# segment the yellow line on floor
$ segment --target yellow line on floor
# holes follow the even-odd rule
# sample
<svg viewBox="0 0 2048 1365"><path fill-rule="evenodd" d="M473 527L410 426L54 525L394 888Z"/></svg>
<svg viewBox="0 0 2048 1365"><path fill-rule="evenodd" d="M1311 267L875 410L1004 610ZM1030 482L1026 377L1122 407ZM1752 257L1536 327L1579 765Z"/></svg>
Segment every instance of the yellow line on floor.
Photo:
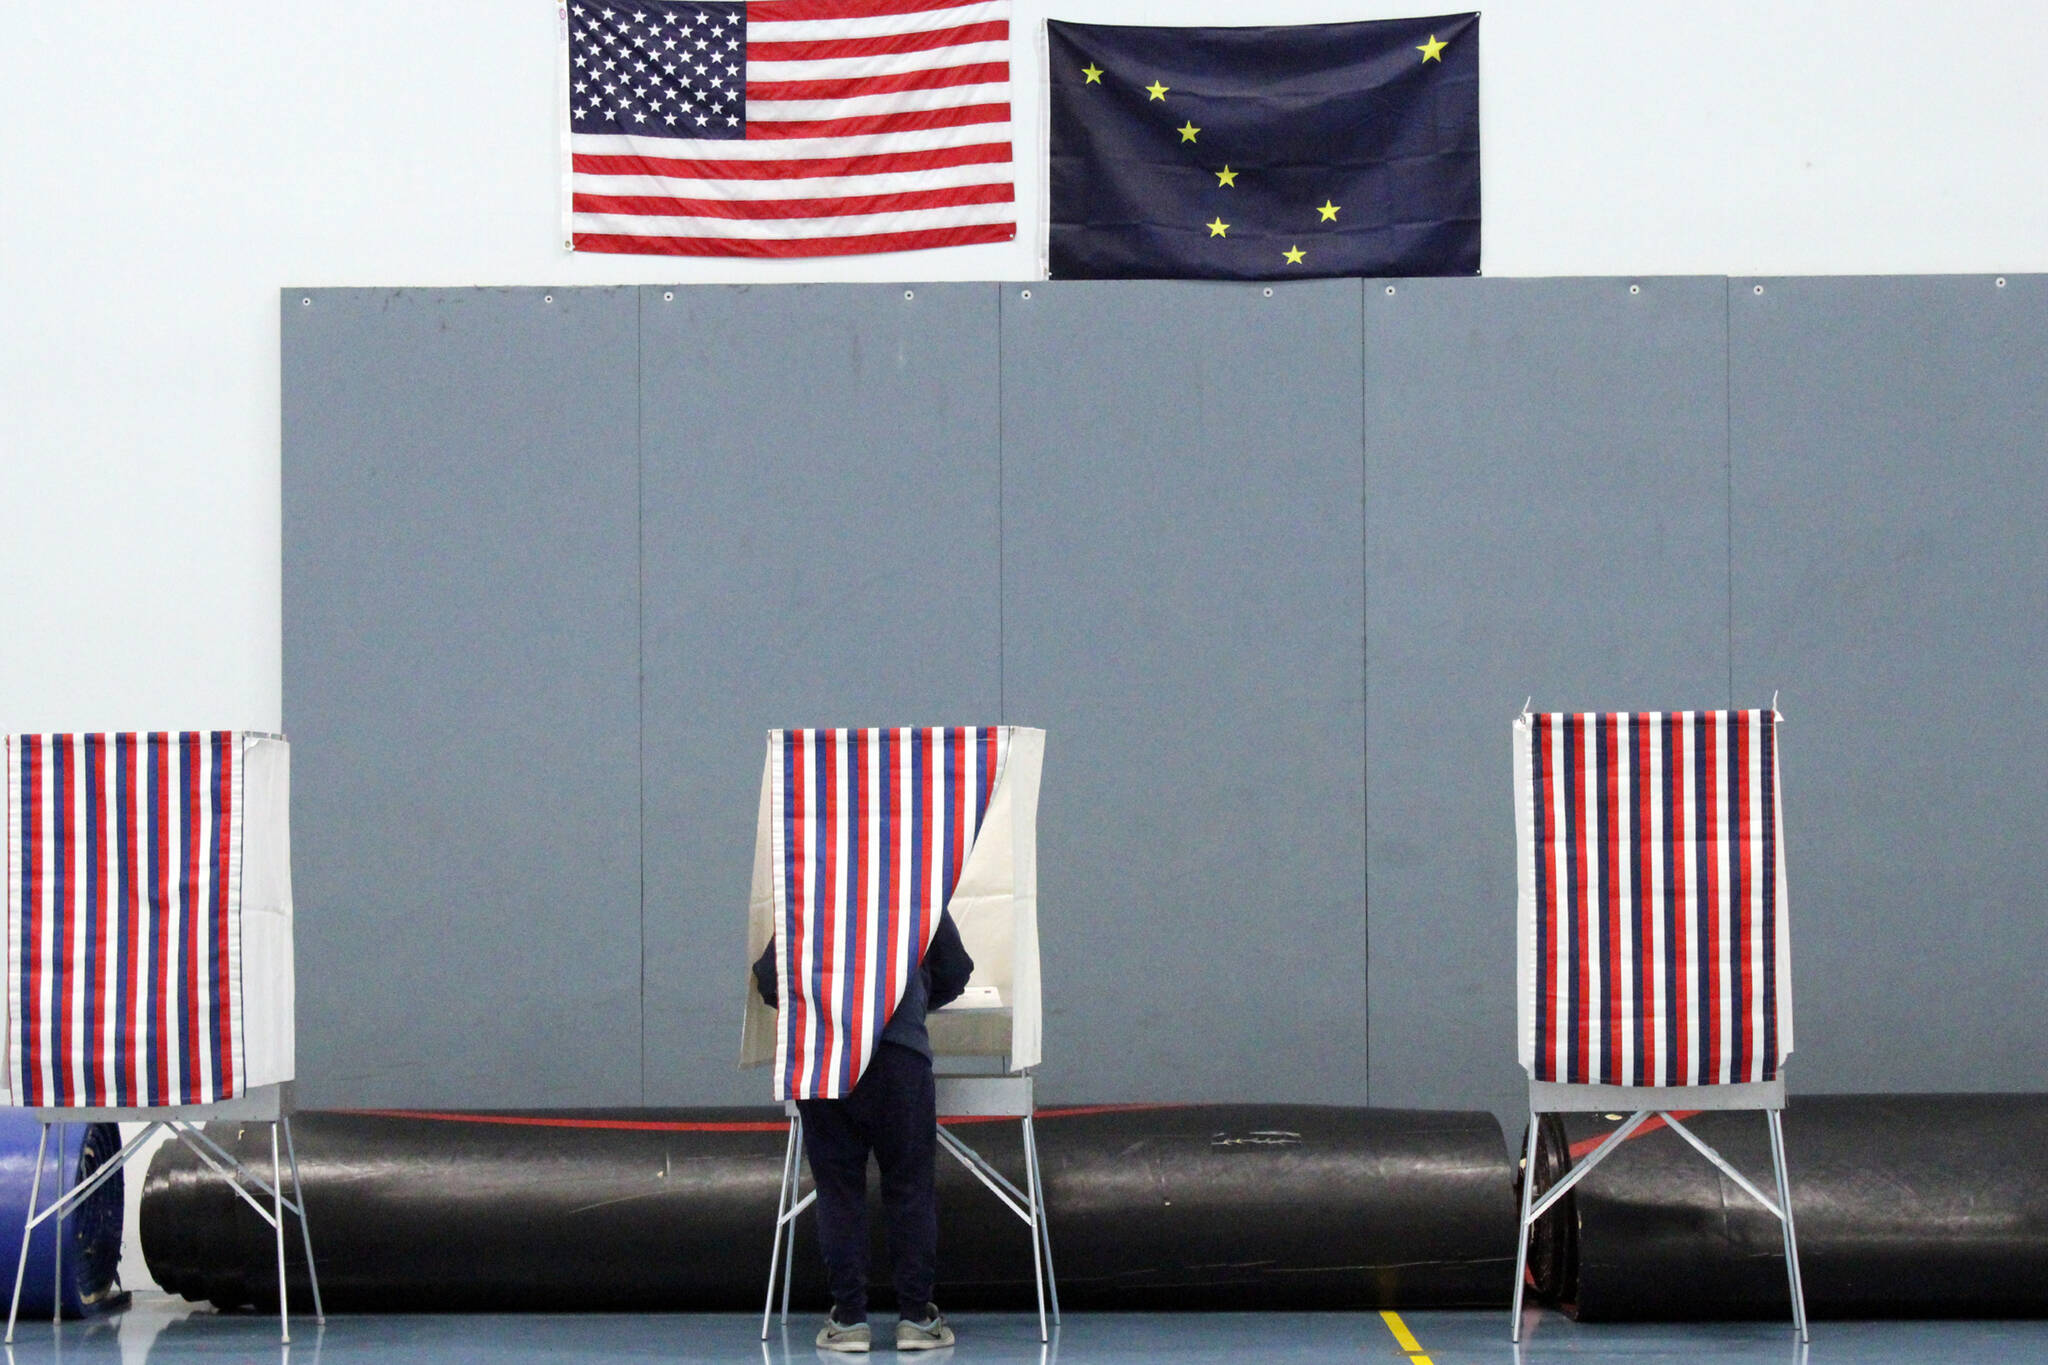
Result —
<svg viewBox="0 0 2048 1365"><path fill-rule="evenodd" d="M1432 1365L1430 1358L1424 1353L1421 1345L1397 1313L1390 1310L1382 1310L1381 1316L1400 1348L1410 1355L1411 1365Z"/></svg>

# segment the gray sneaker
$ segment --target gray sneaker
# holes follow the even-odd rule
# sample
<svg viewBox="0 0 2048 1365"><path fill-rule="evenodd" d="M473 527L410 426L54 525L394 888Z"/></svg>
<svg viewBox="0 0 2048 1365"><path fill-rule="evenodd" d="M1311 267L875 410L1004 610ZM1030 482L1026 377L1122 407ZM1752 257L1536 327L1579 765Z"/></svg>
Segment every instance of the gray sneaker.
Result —
<svg viewBox="0 0 2048 1365"><path fill-rule="evenodd" d="M955 1335L935 1306L927 1303L923 1319L916 1321L906 1317L899 1321L896 1332L896 1346L898 1350L927 1350L953 1346Z"/></svg>
<svg viewBox="0 0 2048 1365"><path fill-rule="evenodd" d="M816 1347L825 1350L853 1353L869 1353L871 1349L871 1337L869 1325L865 1321L849 1325L840 1324L833 1313L829 1315L815 1338Z"/></svg>

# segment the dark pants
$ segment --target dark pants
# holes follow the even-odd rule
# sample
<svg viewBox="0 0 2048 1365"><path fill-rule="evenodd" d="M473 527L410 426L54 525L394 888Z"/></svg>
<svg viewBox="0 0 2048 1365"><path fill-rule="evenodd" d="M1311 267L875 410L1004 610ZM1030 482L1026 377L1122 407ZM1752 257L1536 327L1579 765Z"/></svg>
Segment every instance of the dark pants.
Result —
<svg viewBox="0 0 2048 1365"><path fill-rule="evenodd" d="M882 1041L851 1095L844 1099L799 1101L805 1150L816 1187L819 1237L837 1320L845 1324L865 1321L868 1277L867 1162L871 1150L879 1166L889 1252L900 1313L919 1318L931 1297L936 1273L937 1219L935 1188L935 1090L931 1060L910 1049Z"/></svg>

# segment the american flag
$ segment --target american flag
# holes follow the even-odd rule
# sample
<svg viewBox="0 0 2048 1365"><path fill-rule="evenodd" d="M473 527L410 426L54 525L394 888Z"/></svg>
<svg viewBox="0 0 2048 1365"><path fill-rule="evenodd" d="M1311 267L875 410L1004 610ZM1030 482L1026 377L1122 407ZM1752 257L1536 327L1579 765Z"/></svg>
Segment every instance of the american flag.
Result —
<svg viewBox="0 0 2048 1365"><path fill-rule="evenodd" d="M1011 240L1015 232L1009 93L1009 3L938 0L643 0L625 4L565 3L560 7L566 88L567 236L575 250L651 254L783 257L868 253Z"/></svg>

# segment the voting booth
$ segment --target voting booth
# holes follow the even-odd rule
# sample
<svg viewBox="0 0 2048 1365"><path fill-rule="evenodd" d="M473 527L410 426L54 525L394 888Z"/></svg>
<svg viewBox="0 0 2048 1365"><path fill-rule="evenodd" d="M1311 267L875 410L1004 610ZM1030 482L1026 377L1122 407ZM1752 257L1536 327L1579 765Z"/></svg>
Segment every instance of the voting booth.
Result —
<svg viewBox="0 0 2048 1365"><path fill-rule="evenodd" d="M11 1342L31 1232L42 1221L62 1218L123 1166L160 1127L188 1146L274 1229L277 1239L281 1333L290 1341L284 1277L285 1213L298 1216L318 1313L319 1291L291 1141L287 1090L294 1073L294 984L289 829L289 749L282 736L240 731L9 735L4 742L6 797L5 1103L27 1109L43 1126L6 1337ZM43 1151L68 1123L140 1122L145 1128L86 1181L39 1208ZM211 1119L271 1124L271 1179L247 1168L199 1127ZM292 1170L293 1198L284 1197L279 1137Z"/></svg>
<svg viewBox="0 0 2048 1365"><path fill-rule="evenodd" d="M1514 1290L1513 1335L1519 1339L1527 1251L1532 1224L1654 1115L1780 1221L1796 1329L1806 1339L1807 1328L1782 1131L1783 1067L1793 1048L1783 811L1776 740L1781 715L1768 710L1524 714L1514 722L1513 744L1518 866L1518 1058L1530 1077L1530 1123ZM1777 1199L1773 1200L1686 1126L1673 1111L1761 1109L1769 1127ZM1624 1111L1631 1116L1539 1199L1534 1195L1538 1117L1541 1112Z"/></svg>
<svg viewBox="0 0 2048 1365"><path fill-rule="evenodd" d="M773 1090L791 1117L762 1335L766 1336L779 1269L786 1321L794 1222L815 1196L802 1191L800 1100L841 1098L852 1092L944 912L950 912L975 967L962 999L928 1016L940 1117L1014 1117L1022 1123L1025 1160L1022 1189L942 1124L939 1145L972 1171L1030 1230L1043 1337L1049 1292L1053 1322L1059 1311L1035 1141L1031 1069L1041 1060L1041 1024L1036 881L1036 812L1045 734L1039 729L996 727L781 730L769 732L761 784L747 945L749 964L775 939L779 1011L766 1007L746 982L741 1065L773 1067Z"/></svg>

